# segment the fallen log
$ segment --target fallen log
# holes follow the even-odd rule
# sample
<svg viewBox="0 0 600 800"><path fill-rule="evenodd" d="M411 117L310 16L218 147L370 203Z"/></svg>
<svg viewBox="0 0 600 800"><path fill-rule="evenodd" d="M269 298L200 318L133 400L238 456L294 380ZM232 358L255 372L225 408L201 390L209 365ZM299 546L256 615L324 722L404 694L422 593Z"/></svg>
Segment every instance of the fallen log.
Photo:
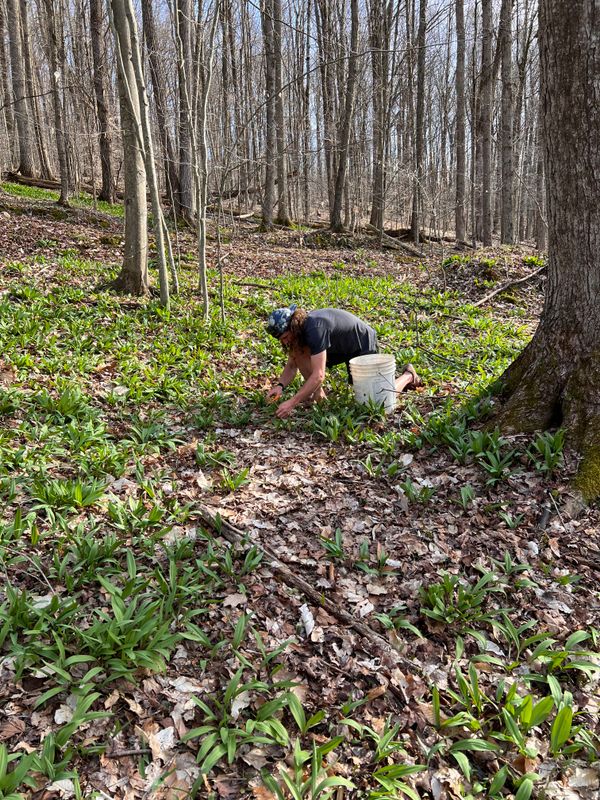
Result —
<svg viewBox="0 0 600 800"><path fill-rule="evenodd" d="M398 241L384 232L372 225L368 223L366 230L377 235L380 239L382 246L403 251L413 256L420 258L424 258L425 254L421 251L404 243L405 242Z"/></svg>

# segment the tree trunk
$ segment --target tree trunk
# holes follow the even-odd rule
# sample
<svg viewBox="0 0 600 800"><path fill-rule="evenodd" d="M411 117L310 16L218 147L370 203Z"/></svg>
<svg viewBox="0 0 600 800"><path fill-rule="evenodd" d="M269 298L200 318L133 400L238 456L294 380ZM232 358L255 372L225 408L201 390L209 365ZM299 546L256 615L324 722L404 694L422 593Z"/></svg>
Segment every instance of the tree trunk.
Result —
<svg viewBox="0 0 600 800"><path fill-rule="evenodd" d="M492 100L493 92L492 73L492 37L493 33L492 24L492 5L491 0L482 0L482 66L480 99L481 117L481 155L482 177L481 206L482 227L481 236L484 247L490 247L492 243Z"/></svg>
<svg viewBox="0 0 600 800"><path fill-rule="evenodd" d="M118 64L118 77L123 145L124 179L125 234L123 266L120 273L115 280L113 286L117 291L134 295L148 294L149 286L147 259L147 216L146 175L141 135L139 128L140 109L134 93L128 94L128 87L137 85L132 61L131 42L128 32L128 25L124 0L110 0L110 7L113 17L114 31L118 47L123 55Z"/></svg>
<svg viewBox="0 0 600 800"><path fill-rule="evenodd" d="M466 115L465 100L465 39L464 0L456 0L456 29L457 33L456 70L455 86L456 90L456 123L455 134L456 156L455 234L457 244L465 241L466 235L465 204L466 163L465 142Z"/></svg>
<svg viewBox="0 0 600 800"><path fill-rule="evenodd" d="M170 304L168 277L165 249L165 232L168 237L162 209L154 158L154 147L152 138L148 99L143 74L141 50L136 19L132 0L124 0L125 11L128 24L128 39L131 44L132 65L135 78L135 84L127 86L127 97L131 99L131 113L136 114L136 105L140 111L138 131L141 130L143 148L145 155L146 176L150 189L156 250L159 276L160 298L162 306L168 309ZM123 60L124 53L121 49L117 55ZM117 48L121 43L120 37L117 42ZM127 71L123 68L123 75L127 75Z"/></svg>
<svg viewBox="0 0 600 800"><path fill-rule="evenodd" d="M159 47L156 33L152 0L142 0L142 14L144 35L149 63L153 94L156 110L159 134L163 155L165 180L169 198L179 198L179 181L176 164L175 148L167 120L167 93L159 56ZM96 3L99 0L91 0Z"/></svg>
<svg viewBox="0 0 600 800"><path fill-rule="evenodd" d="M6 16L4 7L4 3L0 1L0 100L1 110L6 136L6 153L3 155L2 168L7 168L12 171L13 167L13 159L12 146L14 130L14 119L12 99L12 93L10 89L9 80L8 61L6 55L5 43L6 25Z"/></svg>
<svg viewBox="0 0 600 800"><path fill-rule="evenodd" d="M321 88L323 123L322 137L327 186L327 194L330 214L333 208L334 200L336 167L335 163L333 142L335 138L335 87L333 65L334 58L333 51L333 35L329 0L316 0L315 7L315 16L317 31L319 59L319 68L321 79Z"/></svg>
<svg viewBox="0 0 600 800"><path fill-rule="evenodd" d="M417 62L417 97L415 143L415 159L413 189L413 200L411 220L411 237L415 243L419 243L419 230L421 226L422 204L422 194L424 174L424 140L425 132L424 128L425 90L425 47L426 25L426 0L420 0L419 25L417 40L418 53Z"/></svg>
<svg viewBox="0 0 600 800"><path fill-rule="evenodd" d="M35 170L33 150L33 141L30 110L27 96L26 79L23 53L20 5L19 0L7 0L7 16L10 46L11 68L15 116L18 137L19 159L18 171L25 177L33 177Z"/></svg>
<svg viewBox="0 0 600 800"><path fill-rule="evenodd" d="M340 134L338 163L333 204L330 217L330 226L332 231L340 233L343 229L341 216L348 161L348 156L352 119L353 115L356 80L358 65L358 0L351 0L351 31L350 52L348 62L348 71L343 122Z"/></svg>
<svg viewBox="0 0 600 800"><path fill-rule="evenodd" d="M384 229L384 217L386 182L386 171L385 167L387 138L389 127L389 54L392 4L384 0L371 0L369 14L369 41L371 52L373 109L372 127L373 131L372 159L373 163L370 224L379 230Z"/></svg>
<svg viewBox="0 0 600 800"><path fill-rule="evenodd" d="M277 163L277 214L276 223L289 227L291 223L288 204L288 187L285 145L285 130L282 82L282 39L281 0L273 0L273 40L275 65L275 116Z"/></svg>
<svg viewBox="0 0 600 800"><path fill-rule="evenodd" d="M64 80L64 48L62 30L60 37L57 31L55 15L53 5L53 0L45 0L46 18L46 23L48 34L48 43L52 91L54 107L54 122L60 174L60 196L58 201L60 205L68 206L70 193L70 182L68 156L66 144L63 98L60 82ZM61 57L59 60L59 46L61 50Z"/></svg>
<svg viewBox="0 0 600 800"><path fill-rule="evenodd" d="M111 151L111 140L108 99L106 89L106 64L104 40L104 30L102 10L102 0L90 0L90 29L93 64L93 81L98 121L102 184L99 199L111 203L115 202L115 182L113 174Z"/></svg>
<svg viewBox="0 0 600 800"><path fill-rule="evenodd" d="M21 21L22 29L22 46L26 80L27 94L29 98L29 105L32 116L33 129L40 167L40 176L44 179L52 180L54 177L44 137L44 131L47 126L42 121L39 104L38 92L36 90L32 65L31 42L29 33L28 0L20 0ZM62 11L59 3L52 14L61 18Z"/></svg>
<svg viewBox="0 0 600 800"><path fill-rule="evenodd" d="M276 108L276 78L274 28L274 5L273 0L265 0L261 5L262 24L265 59L266 122L265 173L265 182L262 205L262 225L265 230L273 227L273 212L275 200L275 179L277 155Z"/></svg>
<svg viewBox="0 0 600 800"><path fill-rule="evenodd" d="M501 221L500 229L502 244L514 244L514 234L513 185L514 181L513 168L513 103L512 24L512 12L513 0L502 0L500 23L500 37L502 86L501 113Z"/></svg>
<svg viewBox="0 0 600 800"><path fill-rule="evenodd" d="M498 413L499 423L509 430L528 431L562 425L566 428L570 443L583 454L577 484L587 499L600 495L600 406L597 389L600 384L600 279L600 221L597 202L600 191L600 26L598 0L583 0L576 4L566 4L561 0L540 0L540 42L544 160L546 173L549 234L548 278L543 314L532 342L501 378L503 404ZM573 113L573 98L586 113Z"/></svg>
<svg viewBox="0 0 600 800"><path fill-rule="evenodd" d="M176 0L176 27L178 43L179 125L179 194L178 201L179 211L188 222L194 221L196 213L196 198L194 188L194 181L192 159L192 127L195 123L193 111L193 99L195 95L195 88L191 83L190 78L194 73L192 53L192 38L191 34L192 20L192 0Z"/></svg>

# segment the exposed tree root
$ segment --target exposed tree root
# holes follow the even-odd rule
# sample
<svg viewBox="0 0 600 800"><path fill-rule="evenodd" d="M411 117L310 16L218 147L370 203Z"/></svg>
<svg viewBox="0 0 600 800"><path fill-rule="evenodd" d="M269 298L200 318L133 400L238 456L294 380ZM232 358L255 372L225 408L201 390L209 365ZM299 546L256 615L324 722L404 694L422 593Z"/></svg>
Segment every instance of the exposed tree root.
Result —
<svg viewBox="0 0 600 800"><path fill-rule="evenodd" d="M585 358L566 352L556 336L548 347L548 335L543 339L539 332L521 355L506 371L499 381L501 404L491 423L510 433L530 433L560 426L565 428L567 444L581 455L579 470L574 482L576 487L588 502L600 497L600 399L597 394L597 388L600 384L600 370L598 354L591 354Z"/></svg>

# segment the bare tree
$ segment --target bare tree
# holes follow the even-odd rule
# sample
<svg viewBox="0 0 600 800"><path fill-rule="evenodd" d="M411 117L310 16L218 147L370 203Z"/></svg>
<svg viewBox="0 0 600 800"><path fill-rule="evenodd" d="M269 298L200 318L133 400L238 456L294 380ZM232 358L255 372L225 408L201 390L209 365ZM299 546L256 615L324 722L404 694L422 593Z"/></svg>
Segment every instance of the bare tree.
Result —
<svg viewBox="0 0 600 800"><path fill-rule="evenodd" d="M192 34L192 0L175 0L175 16L177 47L177 67L179 94L179 189L178 205L180 212L188 222L193 222L196 214L196 194L194 190L194 174L192 146L194 120L193 109L193 101L195 90L192 80L195 73L193 59Z"/></svg>
<svg viewBox="0 0 600 800"><path fill-rule="evenodd" d="M111 203L115 202L115 182L113 174L111 147L111 132L108 96L106 88L107 74L106 53L104 43L104 28L102 10L102 0L90 0L90 33L93 62L93 83L97 114L102 181L102 186L98 197L104 201Z"/></svg>
<svg viewBox="0 0 600 800"><path fill-rule="evenodd" d="M355 96L356 81L358 66L358 31L359 27L358 0L351 0L351 25L350 48L348 56L348 67L343 118L339 137L338 152L338 160L333 201L330 216L330 226L332 231L339 232L343 230L343 226L341 217L343 194L346 183L346 178L348 162L348 154Z"/></svg>
<svg viewBox="0 0 600 800"><path fill-rule="evenodd" d="M141 144L140 119L141 111L137 92L131 92L129 88L137 85L133 62L132 43L124 0L109 0L116 46L121 56L117 62L122 136L123 140L125 227L124 256L121 271L112 285L118 291L135 295L143 295L149 292L147 223L146 172L144 160L144 150Z"/></svg>
<svg viewBox="0 0 600 800"><path fill-rule="evenodd" d="M265 179L262 204L262 227L268 230L274 226L273 213L275 199L275 183L277 151L276 110L276 67L274 21L275 8L273 0L264 0L261 4L261 14L265 60L266 126L265 159Z"/></svg>
<svg viewBox="0 0 600 800"><path fill-rule="evenodd" d="M19 0L7 0L7 15L10 46L12 85L18 142L19 159L18 172L27 177L32 177L35 171L31 117L28 99L22 40L21 10Z"/></svg>
<svg viewBox="0 0 600 800"><path fill-rule="evenodd" d="M152 93L155 105L160 139L163 153L165 181L169 194L175 198L179 196L179 181L176 154L168 118L167 91L160 56L160 49L156 29L153 6L153 0L142 0L141 9L142 7L143 28L150 69L152 85Z"/></svg>
<svg viewBox="0 0 600 800"><path fill-rule="evenodd" d="M481 237L484 246L491 246L492 242L492 109L493 75L492 38L493 33L492 20L492 0L482 0L482 25L481 76L480 104L481 118L481 221Z"/></svg>
<svg viewBox="0 0 600 800"><path fill-rule="evenodd" d="M464 242L466 237L465 202L466 164L465 139L466 117L465 88L465 39L464 0L456 0L456 31L457 35L456 56L456 75L455 79L456 99L456 121L455 125L456 169L455 233L457 243Z"/></svg>
<svg viewBox="0 0 600 800"><path fill-rule="evenodd" d="M427 9L426 0L420 0L419 7L419 25L417 41L418 54L417 59L417 98L415 132L415 160L413 190L413 201L411 221L411 236L414 242L419 243L422 208L422 195L424 172L425 102L425 69L426 17Z"/></svg>
<svg viewBox="0 0 600 800"><path fill-rule="evenodd" d="M513 0L502 0L500 16L500 43L502 65L501 69L502 79L501 144L501 243L514 244L513 200L514 196L513 151L513 76L512 47L512 14Z"/></svg>
<svg viewBox="0 0 600 800"><path fill-rule="evenodd" d="M64 82L64 67L65 63L64 48L62 32L57 32L56 19L53 7L53 0L44 0L46 12L45 19L48 35L48 44L54 111L54 123L60 175L60 191L59 204L67 206L71 192L70 176L65 129L65 111L63 101L62 83Z"/></svg>

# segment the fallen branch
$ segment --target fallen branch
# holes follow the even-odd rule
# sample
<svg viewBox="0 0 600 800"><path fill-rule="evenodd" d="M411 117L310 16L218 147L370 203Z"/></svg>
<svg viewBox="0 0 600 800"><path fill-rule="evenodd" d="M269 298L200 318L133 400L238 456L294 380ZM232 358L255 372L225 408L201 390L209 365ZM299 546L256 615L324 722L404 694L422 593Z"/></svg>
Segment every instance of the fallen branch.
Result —
<svg viewBox="0 0 600 800"><path fill-rule="evenodd" d="M323 592L317 590L305 580L290 570L274 553L267 545L261 544L260 548L269 560L269 565L271 569L282 577L286 584L299 590L316 605L320 607L349 627L353 629L360 635L388 657L393 659L398 665L414 674L420 672L416 664L401 657L388 641L369 626L355 618L352 614L342 609L339 603L333 602L324 596ZM196 512L208 526L230 542L236 545L242 544L245 538L243 532L221 517L213 516L206 508L197 507Z"/></svg>
<svg viewBox="0 0 600 800"><path fill-rule="evenodd" d="M385 246L391 249L402 250L413 256L420 258L424 258L425 254L421 251L395 239L371 224L367 224L366 229L370 232L376 234L380 239L382 246Z"/></svg>
<svg viewBox="0 0 600 800"><path fill-rule="evenodd" d="M540 274L547 267L542 266L525 276L521 278L507 282L490 293L478 301L472 304L474 307L478 307L487 303L490 299L512 287L525 283Z"/></svg>

